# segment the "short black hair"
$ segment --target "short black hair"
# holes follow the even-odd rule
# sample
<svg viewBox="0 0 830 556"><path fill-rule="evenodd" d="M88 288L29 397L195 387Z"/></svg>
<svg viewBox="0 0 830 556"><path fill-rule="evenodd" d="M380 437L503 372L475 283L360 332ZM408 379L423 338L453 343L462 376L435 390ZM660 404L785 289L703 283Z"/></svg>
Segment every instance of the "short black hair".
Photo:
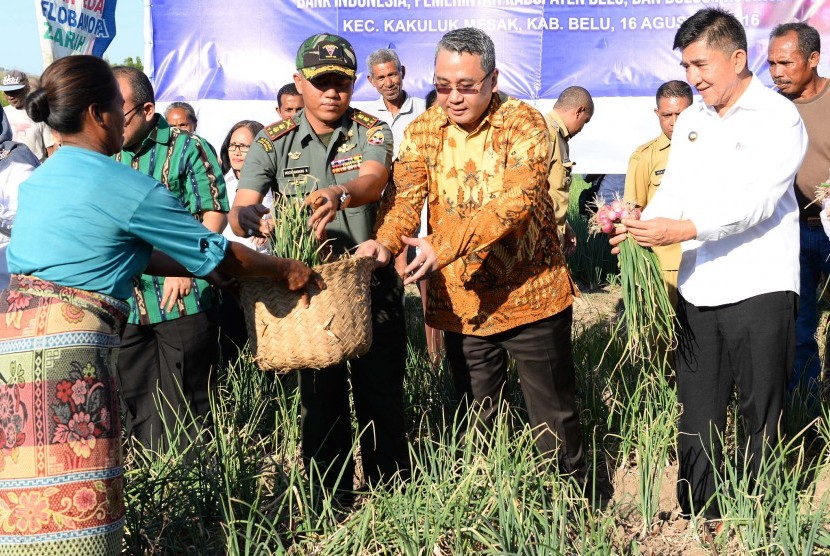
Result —
<svg viewBox="0 0 830 556"><path fill-rule="evenodd" d="M127 66L115 66L111 69L116 77L124 77L129 84L132 90L133 97L132 101L137 105L142 105L146 103L150 103L155 104L154 90L146 74L135 68Z"/></svg>
<svg viewBox="0 0 830 556"><path fill-rule="evenodd" d="M584 106L589 114L593 116L594 110L594 104L592 96L588 90L580 86L570 86L563 90L555 102L554 107L566 110Z"/></svg>
<svg viewBox="0 0 830 556"><path fill-rule="evenodd" d="M281 87L278 92L277 99L277 103L278 109L282 104L282 99L284 95L295 96L300 96L295 84L292 82Z"/></svg>
<svg viewBox="0 0 830 556"><path fill-rule="evenodd" d="M785 37L789 32L796 32L798 41L798 47L804 59L807 60L813 52L821 52L821 45L820 34L816 29L805 23L801 22L794 22L777 25L771 32L770 39Z"/></svg>
<svg viewBox="0 0 830 556"><path fill-rule="evenodd" d="M683 81L677 80L673 80L664 83L658 87L655 97L657 103L664 98L685 98L691 104L693 100L693 95L692 90L689 84Z"/></svg>
<svg viewBox="0 0 830 556"><path fill-rule="evenodd" d="M738 19L731 13L719 8L709 8L700 10L684 21L679 28L674 38L673 49L681 51L693 43L703 40L706 47L716 49L729 54L737 50L747 50L747 40L744 28Z"/></svg>

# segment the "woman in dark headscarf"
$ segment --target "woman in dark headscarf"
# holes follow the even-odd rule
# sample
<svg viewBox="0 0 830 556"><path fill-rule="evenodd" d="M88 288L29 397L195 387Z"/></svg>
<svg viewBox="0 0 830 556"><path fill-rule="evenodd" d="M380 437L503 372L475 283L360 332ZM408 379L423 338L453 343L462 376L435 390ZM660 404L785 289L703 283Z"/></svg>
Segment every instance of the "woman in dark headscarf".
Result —
<svg viewBox="0 0 830 556"><path fill-rule="evenodd" d="M0 296L0 459L0 554L55 554L120 555L124 512L119 410L113 373L133 277L145 271L157 275L210 275L216 269L232 275L270 277L293 290L304 290L313 283L324 288L320 278L301 262L262 255L203 227L161 183L109 158L122 149L125 117L124 100L109 65L98 57L79 55L61 58L45 69L40 86L26 98L27 113L35 122L45 122L60 134L63 146L22 185L13 236L8 249L8 265L12 273L9 290Z"/></svg>
<svg viewBox="0 0 830 556"><path fill-rule="evenodd" d="M9 276L6 259L6 249L8 245L15 215L17 210L18 187L26 179L39 164L38 159L25 144L12 141L13 131L4 111L0 110L0 290L6 289L9 282Z"/></svg>

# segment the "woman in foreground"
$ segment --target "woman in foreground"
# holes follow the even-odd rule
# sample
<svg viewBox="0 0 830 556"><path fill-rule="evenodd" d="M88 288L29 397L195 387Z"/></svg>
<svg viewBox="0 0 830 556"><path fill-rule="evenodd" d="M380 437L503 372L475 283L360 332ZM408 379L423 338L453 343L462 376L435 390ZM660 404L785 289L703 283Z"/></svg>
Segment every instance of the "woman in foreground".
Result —
<svg viewBox="0 0 830 556"><path fill-rule="evenodd" d="M70 56L56 61L44 71L40 87L27 98L27 111L35 122L44 121L61 135L63 147L21 186L17 218L7 257L12 276L9 291L0 295L0 521L0 554L120 554L124 512L119 409L113 372L133 276L145 271L157 275L219 276L217 271L237 276L272 277L293 290L304 290L309 283L325 287L309 268L296 261L259 254L201 226L159 182L109 158L121 150L125 117L124 101L107 62L93 56Z"/></svg>

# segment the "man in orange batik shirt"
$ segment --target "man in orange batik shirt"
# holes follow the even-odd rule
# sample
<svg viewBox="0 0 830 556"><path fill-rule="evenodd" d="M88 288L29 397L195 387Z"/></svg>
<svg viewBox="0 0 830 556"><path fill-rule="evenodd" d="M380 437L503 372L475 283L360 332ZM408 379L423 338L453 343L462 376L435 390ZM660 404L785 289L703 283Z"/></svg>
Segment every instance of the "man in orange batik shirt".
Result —
<svg viewBox="0 0 830 556"><path fill-rule="evenodd" d="M457 392L465 407L473 406L480 426L490 425L505 395L506 374L511 355L516 361L531 426L538 427L536 445L551 462L558 456L559 469L583 483L586 476L581 428L575 400L575 382L571 340L573 285L556 236L554 209L548 190L547 177L551 145L543 116L530 105L499 93L493 41L482 31L468 27L449 32L439 42L435 60L436 104L407 127L394 170L394 182L378 218L376 238L359 246L358 254L373 256L382 267L408 246L419 247L419 254L406 268L405 284L428 278L427 324L445 331L446 349ZM424 200L428 201L431 234L423 238L412 237L418 229Z"/></svg>

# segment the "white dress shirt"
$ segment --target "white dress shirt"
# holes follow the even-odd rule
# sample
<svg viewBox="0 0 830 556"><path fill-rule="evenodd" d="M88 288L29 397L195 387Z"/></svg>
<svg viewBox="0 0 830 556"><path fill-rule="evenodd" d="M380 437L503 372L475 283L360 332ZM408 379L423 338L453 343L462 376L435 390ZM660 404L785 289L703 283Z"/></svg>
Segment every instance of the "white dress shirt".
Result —
<svg viewBox="0 0 830 556"><path fill-rule="evenodd" d="M270 241L266 241L264 245L258 246L253 243L253 239L237 236L233 231L229 223L227 224L222 233L228 240L240 243L258 252L268 254L272 253ZM232 169L224 176L229 205L232 206L234 201L238 186L238 179L235 175ZM273 193L269 191L263 199L262 204L267 208L272 209L274 205Z"/></svg>
<svg viewBox="0 0 830 556"><path fill-rule="evenodd" d="M798 212L792 183L806 151L808 139L804 125L794 105L778 93L766 88L754 75L747 89L722 117L700 100L679 115L672 137L672 149L661 186L643 213L643 219L661 217L692 220L697 230L697 239L681 243L682 257L678 279L680 295L695 306L718 306L744 300L761 294L782 291L799 292L799 235Z"/></svg>
<svg viewBox="0 0 830 556"><path fill-rule="evenodd" d="M380 119L389 125L393 134L393 158L397 157L398 148L402 141L405 128L418 116L426 111L424 99L413 97L404 91L406 98L398 113L394 115L389 111L382 97L367 106L367 112L372 115Z"/></svg>

